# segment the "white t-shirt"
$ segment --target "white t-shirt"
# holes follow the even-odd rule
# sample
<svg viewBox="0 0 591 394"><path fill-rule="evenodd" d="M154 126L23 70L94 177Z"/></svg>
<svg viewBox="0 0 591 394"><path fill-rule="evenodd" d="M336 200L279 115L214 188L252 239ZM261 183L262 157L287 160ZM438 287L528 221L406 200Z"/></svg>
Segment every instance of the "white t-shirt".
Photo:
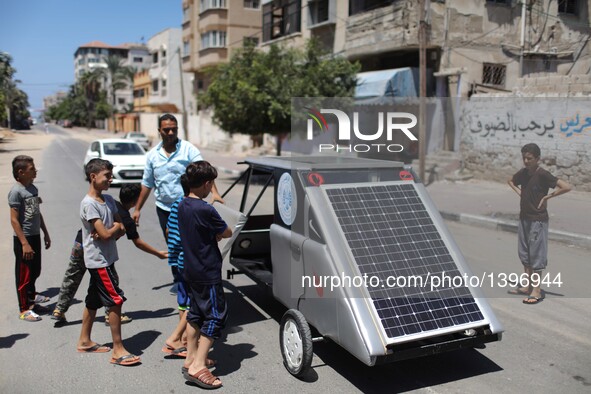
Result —
<svg viewBox="0 0 591 394"><path fill-rule="evenodd" d="M117 210L115 201L110 195L103 195L105 203L101 203L88 195L86 195L82 201L80 207L80 215L82 222L82 237L84 252L84 259L86 267L95 269L98 268L108 267L118 260L118 254L116 244L116 240L112 238L107 240L97 239L96 240L91 237L91 233L95 230L94 226L90 221L94 219L101 219L106 229L110 229L114 223L114 214Z"/></svg>

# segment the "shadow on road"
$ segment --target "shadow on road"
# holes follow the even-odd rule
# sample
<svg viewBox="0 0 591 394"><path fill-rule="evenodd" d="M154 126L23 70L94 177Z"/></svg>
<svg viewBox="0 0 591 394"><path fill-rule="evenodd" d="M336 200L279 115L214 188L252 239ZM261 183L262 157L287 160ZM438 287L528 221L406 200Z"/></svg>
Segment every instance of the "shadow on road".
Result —
<svg viewBox="0 0 591 394"><path fill-rule="evenodd" d="M0 349L7 349L12 347L16 342L17 341L25 338L29 336L29 334L15 334L5 337L0 337Z"/></svg>
<svg viewBox="0 0 591 394"><path fill-rule="evenodd" d="M145 349L151 346L155 341L162 333L158 331L154 330L148 330L136 334L124 340L125 347L135 355L142 355Z"/></svg>

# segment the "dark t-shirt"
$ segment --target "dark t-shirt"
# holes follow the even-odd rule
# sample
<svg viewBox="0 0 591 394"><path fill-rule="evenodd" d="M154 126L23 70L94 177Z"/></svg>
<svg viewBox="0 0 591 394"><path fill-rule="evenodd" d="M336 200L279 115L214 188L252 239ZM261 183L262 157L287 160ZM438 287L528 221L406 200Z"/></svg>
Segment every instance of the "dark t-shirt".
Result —
<svg viewBox="0 0 591 394"><path fill-rule="evenodd" d="M548 213L546 208L539 209L537 208L542 198L547 195L550 188L555 188L558 180L548 171L538 167L532 175L529 174L527 169L523 168L514 175L512 180L515 185L521 187L520 212L520 219L524 219L534 221L549 221Z"/></svg>
<svg viewBox="0 0 591 394"><path fill-rule="evenodd" d="M227 226L214 207L201 199L193 198L185 198L178 205L178 220L179 230L184 256L184 267L183 276L187 283L207 285L221 283L222 279L221 273L222 259L217 240L216 235L224 232Z"/></svg>

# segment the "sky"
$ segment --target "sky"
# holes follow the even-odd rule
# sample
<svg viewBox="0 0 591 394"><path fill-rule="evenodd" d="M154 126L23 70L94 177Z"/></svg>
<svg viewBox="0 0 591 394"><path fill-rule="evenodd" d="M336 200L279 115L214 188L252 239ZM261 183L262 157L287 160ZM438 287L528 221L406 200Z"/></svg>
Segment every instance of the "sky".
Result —
<svg viewBox="0 0 591 394"><path fill-rule="evenodd" d="M143 36L144 42L161 31L171 27L180 28L182 20L182 0L0 0L0 51L9 53L13 60L12 65L17 71L14 78L23 81L18 87L28 94L31 111L36 111L43 108L43 97L51 95L59 90L66 91L74 81L74 53L78 47L93 41L101 41L112 46L131 42L140 43Z"/></svg>

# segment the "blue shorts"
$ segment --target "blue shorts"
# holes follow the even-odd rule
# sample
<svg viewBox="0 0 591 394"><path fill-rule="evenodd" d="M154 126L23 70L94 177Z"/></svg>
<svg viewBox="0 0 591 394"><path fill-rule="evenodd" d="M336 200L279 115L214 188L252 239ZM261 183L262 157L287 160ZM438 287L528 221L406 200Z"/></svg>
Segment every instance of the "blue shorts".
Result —
<svg viewBox="0 0 591 394"><path fill-rule="evenodd" d="M187 321L199 327L202 334L213 339L217 339L221 336L221 331L224 327L227 319L227 306L222 283L211 285L205 285L189 284L190 290L191 303L189 311L187 315Z"/></svg>
<svg viewBox="0 0 591 394"><path fill-rule="evenodd" d="M177 301L179 310L188 310L190 306L190 298L189 294L190 290L189 287L184 280L183 275L183 269L178 269L174 274L174 280L177 284Z"/></svg>

